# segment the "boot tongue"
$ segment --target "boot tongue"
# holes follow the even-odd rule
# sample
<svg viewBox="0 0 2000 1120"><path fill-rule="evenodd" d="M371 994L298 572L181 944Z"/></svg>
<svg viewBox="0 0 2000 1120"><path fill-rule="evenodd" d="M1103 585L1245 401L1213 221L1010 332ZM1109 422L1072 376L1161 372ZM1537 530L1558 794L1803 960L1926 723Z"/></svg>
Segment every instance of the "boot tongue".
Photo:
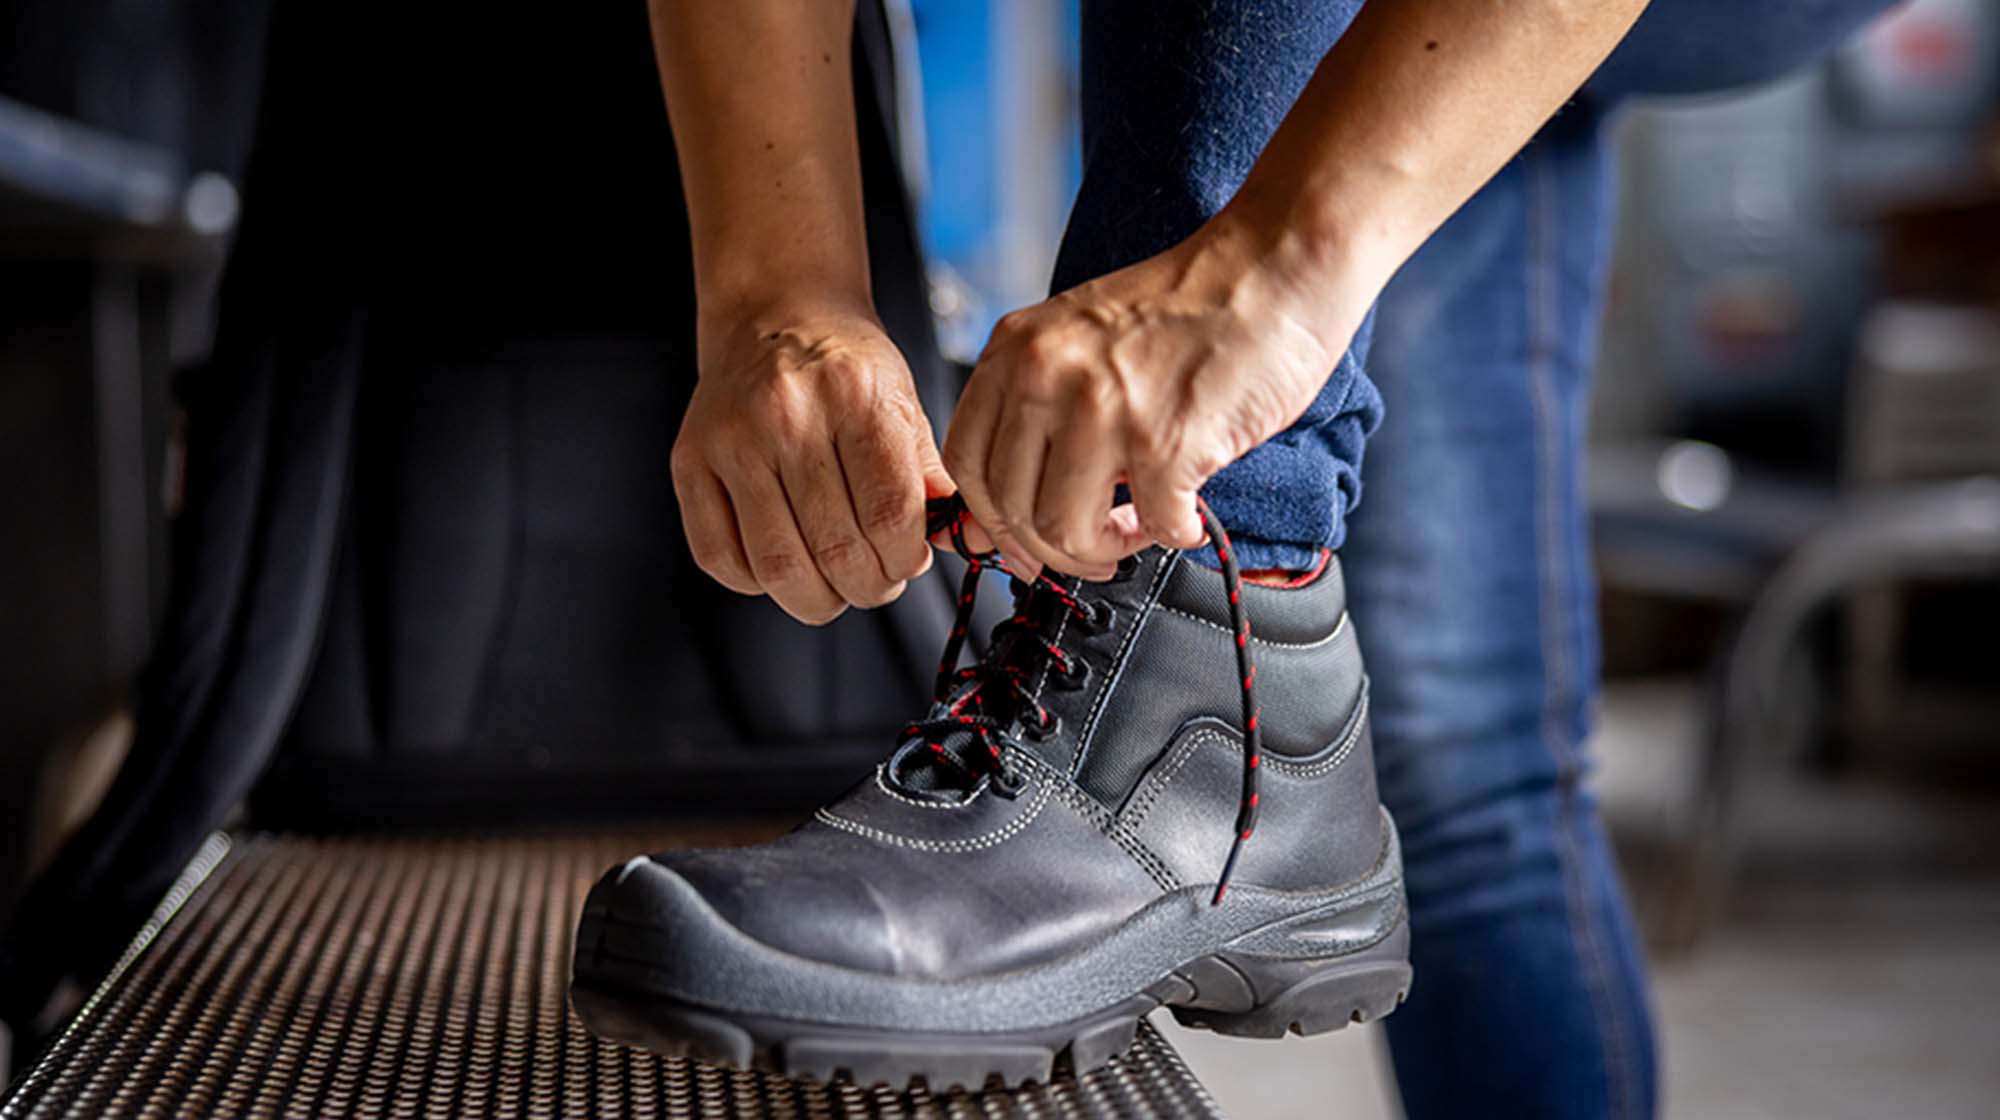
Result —
<svg viewBox="0 0 2000 1120"><path fill-rule="evenodd" d="M1031 689L1051 658L1040 636L1055 632L1065 609L1063 595L1074 596L1080 581L1066 578L1058 584L1043 576L1030 585L1016 579L1014 615L994 628L985 655L946 699L934 705L926 719L911 726L885 769L888 782L902 791L938 800L955 800L973 791L984 777L1000 769L992 754L1001 748L1000 735L1012 735L1025 706L1016 683Z"/></svg>

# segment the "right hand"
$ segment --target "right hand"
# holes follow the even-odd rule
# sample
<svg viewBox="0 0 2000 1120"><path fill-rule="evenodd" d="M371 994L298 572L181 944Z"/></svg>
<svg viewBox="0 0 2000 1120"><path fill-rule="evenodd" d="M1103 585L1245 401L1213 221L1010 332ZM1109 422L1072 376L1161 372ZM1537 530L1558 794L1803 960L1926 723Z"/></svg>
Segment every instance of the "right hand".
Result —
<svg viewBox="0 0 2000 1120"><path fill-rule="evenodd" d="M924 527L925 499L952 492L906 362L869 309L837 307L770 307L749 314L703 315L699 333L701 375L671 454L672 474L690 547L697 565L723 585L742 594L767 594L787 613L813 626L829 622L849 606L874 607L891 601L932 562Z"/></svg>

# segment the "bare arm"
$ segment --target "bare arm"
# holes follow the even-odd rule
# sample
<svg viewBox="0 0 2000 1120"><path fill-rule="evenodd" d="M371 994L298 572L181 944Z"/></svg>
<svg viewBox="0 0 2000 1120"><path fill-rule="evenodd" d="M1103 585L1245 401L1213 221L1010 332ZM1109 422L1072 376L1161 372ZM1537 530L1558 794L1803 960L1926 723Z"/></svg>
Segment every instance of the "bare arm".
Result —
<svg viewBox="0 0 2000 1120"><path fill-rule="evenodd" d="M892 599L931 563L922 523L925 494L949 491L906 364L875 317L869 281L850 57L853 5L832 0L652 0L650 18L689 211L699 311L700 379L673 451L673 474L691 550L702 568L734 591L768 594L793 616L818 624L851 605L873 606Z"/></svg>
<svg viewBox="0 0 2000 1120"><path fill-rule="evenodd" d="M1273 235L1272 249L1307 284L1350 269L1357 258L1368 266L1361 277L1381 283L1538 131L1605 59L1647 6L1645 0L1404 0L1367 4L1322 64L1228 208L1226 220L1239 220Z"/></svg>
<svg viewBox="0 0 2000 1120"><path fill-rule="evenodd" d="M674 132L691 224L697 283L706 314L802 294L826 302L845 301L864 311L870 304L850 59L853 0L726 0L722 2L652 0L650 12L661 79Z"/></svg>
<svg viewBox="0 0 2000 1120"><path fill-rule="evenodd" d="M1113 560L1153 540L1188 547L1202 540L1194 494L1210 475L1292 422L1311 401L1375 298L1400 264L1530 138L1607 56L1645 7L1645 0L1378 0L1367 5L1323 61L1231 203L1187 243L1008 317L995 332L954 418L944 454L974 513L1008 552L1079 574L1102 574ZM1129 479L1135 508L1107 513L1111 488Z"/></svg>

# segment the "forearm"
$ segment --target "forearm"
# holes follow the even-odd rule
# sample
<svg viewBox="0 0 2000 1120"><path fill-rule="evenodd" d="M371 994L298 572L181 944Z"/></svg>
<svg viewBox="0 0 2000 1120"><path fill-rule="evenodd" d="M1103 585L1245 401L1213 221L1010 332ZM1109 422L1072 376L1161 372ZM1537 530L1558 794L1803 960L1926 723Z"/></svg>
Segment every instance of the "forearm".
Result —
<svg viewBox="0 0 2000 1120"><path fill-rule="evenodd" d="M703 316L746 314L790 300L867 309L869 285L850 57L853 5L839 0L651 0L651 25L689 212L697 292Z"/></svg>
<svg viewBox="0 0 2000 1120"><path fill-rule="evenodd" d="M1219 222L1248 230L1263 254L1309 298L1328 304L1351 303L1354 289L1366 289L1368 300L1410 254L1534 135L1610 53L1644 8L1647 0L1379 0L1366 6L1324 60Z"/></svg>

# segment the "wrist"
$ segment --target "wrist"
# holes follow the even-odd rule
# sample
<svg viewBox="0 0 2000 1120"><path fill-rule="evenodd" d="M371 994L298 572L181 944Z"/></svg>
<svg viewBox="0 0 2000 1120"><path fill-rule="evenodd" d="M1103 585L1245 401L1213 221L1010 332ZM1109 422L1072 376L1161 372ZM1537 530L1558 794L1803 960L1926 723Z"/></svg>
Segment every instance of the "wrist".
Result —
<svg viewBox="0 0 2000 1120"><path fill-rule="evenodd" d="M810 209L791 208L763 214L765 228L751 229L740 222L720 223L697 240L694 267L698 317L705 323L738 323L840 313L873 315L872 287L865 244L841 222L824 221Z"/></svg>
<svg viewBox="0 0 2000 1120"><path fill-rule="evenodd" d="M1349 223L1323 220L1292 210L1233 202L1202 227L1193 240L1202 243L1198 250L1232 263L1238 274L1235 289L1248 301L1277 312L1310 332L1331 355L1344 351L1367 308L1374 302L1402 259L1390 238Z"/></svg>
<svg viewBox="0 0 2000 1120"><path fill-rule="evenodd" d="M878 335L886 343L886 334L871 304L856 294L822 289L805 290L769 289L723 300L699 297L695 338L702 377L761 367L770 353L812 354L832 345L846 345Z"/></svg>
<svg viewBox="0 0 2000 1120"><path fill-rule="evenodd" d="M851 325L858 321L879 330L879 322L869 294L836 286L798 286L788 283L721 293L702 291L697 293L697 330L702 337L760 336L794 329L806 324L835 322Z"/></svg>

